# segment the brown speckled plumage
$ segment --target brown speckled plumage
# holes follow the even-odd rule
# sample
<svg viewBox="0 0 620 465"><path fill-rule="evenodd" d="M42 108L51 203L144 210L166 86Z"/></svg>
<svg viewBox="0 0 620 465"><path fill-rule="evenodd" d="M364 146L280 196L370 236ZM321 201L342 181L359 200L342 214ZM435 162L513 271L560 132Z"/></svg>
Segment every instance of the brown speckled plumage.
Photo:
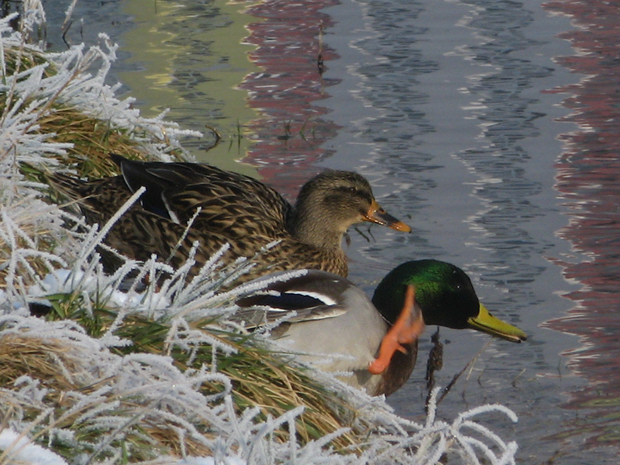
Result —
<svg viewBox="0 0 620 465"><path fill-rule="evenodd" d="M253 257L261 248L276 240L282 242L255 259L257 266L248 274L241 277L244 281L270 272L302 268L318 269L346 276L348 269L346 257L341 247L341 240L348 227L360 221L373 221L404 231L410 230L407 226L386 214L374 201L370 185L361 175L344 171L325 171L302 186L295 209L274 189L254 179L207 165L186 163L137 162L113 155L123 174L115 177L86 181L62 174L49 175L50 184L58 191L78 203L81 212L89 223L105 223L140 186L146 186L146 193L114 226L106 237L106 243L125 256L143 261L155 254L176 268L186 260L192 245L196 241L200 243L195 259L200 267L223 245L229 242L230 248L223 258L225 263L230 263L239 257ZM185 239L176 247L189 221L195 214L200 209Z"/></svg>

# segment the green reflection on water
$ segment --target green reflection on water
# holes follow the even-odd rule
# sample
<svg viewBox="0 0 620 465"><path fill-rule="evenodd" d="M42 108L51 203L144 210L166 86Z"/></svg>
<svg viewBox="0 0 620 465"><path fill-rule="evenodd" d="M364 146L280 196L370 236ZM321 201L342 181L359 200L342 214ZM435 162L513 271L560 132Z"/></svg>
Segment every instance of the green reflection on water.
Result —
<svg viewBox="0 0 620 465"><path fill-rule="evenodd" d="M129 94L137 99L136 105L146 117L151 117L170 107L168 118L179 123L182 128L201 131L205 136L202 140L188 140L183 143L199 160L256 177L256 172L252 167L234 162L246 155L251 143L246 125L258 115L247 104L247 93L236 88L247 74L260 70L249 61L247 55L253 48L241 42L249 35L245 25L258 20L242 11L248 5L219 0L201 5L181 4L173 1L151 0L125 0L122 11L131 16L136 26L121 38L121 50L132 55L124 62L134 70L119 73L121 81L130 89ZM211 149L215 139L212 133L205 125L215 128L222 137L222 143Z"/></svg>

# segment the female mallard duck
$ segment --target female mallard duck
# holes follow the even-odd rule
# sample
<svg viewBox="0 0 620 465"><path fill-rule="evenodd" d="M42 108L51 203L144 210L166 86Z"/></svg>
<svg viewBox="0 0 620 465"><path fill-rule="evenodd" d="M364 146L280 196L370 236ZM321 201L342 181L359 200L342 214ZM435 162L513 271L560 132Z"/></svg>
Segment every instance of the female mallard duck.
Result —
<svg viewBox="0 0 620 465"><path fill-rule="evenodd" d="M294 310L295 315L272 331L272 337L282 342L294 352L317 355L304 355L303 359L326 371L340 372L349 370L353 375L342 379L348 383L362 387L371 395L392 394L406 382L414 368L417 354L417 339L426 325L437 325L458 329L472 328L514 342L521 342L528 337L523 331L492 316L479 301L469 277L460 268L445 262L434 260L419 260L404 263L393 270L378 284L371 302L361 290L344 278L320 271L309 271L303 275L282 274L280 279L270 279L270 284L264 289L242 297L238 301L240 318L249 319L252 326L273 321ZM251 322L258 317L263 320Z"/></svg>
<svg viewBox="0 0 620 465"><path fill-rule="evenodd" d="M301 189L294 208L275 190L252 178L203 164L130 161L118 155L111 156L120 167L123 175L91 181L84 181L62 174L51 175L48 180L54 188L76 202L88 223L105 223L131 195L141 187L146 189L139 202L120 218L106 237L106 243L125 256L143 261L155 254L176 268L186 260L195 241L199 243L195 258L199 267L228 242L230 247L223 258L223 263L230 263L240 257L253 257L257 265L240 280L247 280L270 272L303 268L317 269L345 276L349 270L341 242L346 230L353 224L364 221L385 225L395 230L410 232L411 228L388 214L377 204L367 180L358 174L344 171L326 171L309 180ZM255 257L262 248L278 240L277 245Z"/></svg>

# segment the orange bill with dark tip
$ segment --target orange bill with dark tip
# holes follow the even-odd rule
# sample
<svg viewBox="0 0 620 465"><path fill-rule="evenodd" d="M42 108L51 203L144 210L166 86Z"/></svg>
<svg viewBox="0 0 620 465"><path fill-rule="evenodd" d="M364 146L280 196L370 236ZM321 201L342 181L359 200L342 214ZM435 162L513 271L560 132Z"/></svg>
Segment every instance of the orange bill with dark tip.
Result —
<svg viewBox="0 0 620 465"><path fill-rule="evenodd" d="M368 366L368 371L373 374L381 374L389 365L392 357L397 350L406 353L407 351L403 344L409 344L417 340L424 330L425 327L420 307L415 305L415 290L413 285L407 286L404 306L398 319L383 338L380 348L378 357Z"/></svg>
<svg viewBox="0 0 620 465"><path fill-rule="evenodd" d="M362 220L390 227L392 229L403 232L412 232L411 227L387 213L374 199L367 213Z"/></svg>

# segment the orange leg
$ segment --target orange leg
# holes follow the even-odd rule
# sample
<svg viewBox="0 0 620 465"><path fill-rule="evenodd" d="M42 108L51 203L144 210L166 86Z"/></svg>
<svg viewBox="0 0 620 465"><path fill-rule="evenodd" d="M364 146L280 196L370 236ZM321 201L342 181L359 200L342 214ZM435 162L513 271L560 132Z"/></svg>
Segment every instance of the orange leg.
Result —
<svg viewBox="0 0 620 465"><path fill-rule="evenodd" d="M423 332L425 327L420 308L415 306L415 290L413 286L409 284L406 291L404 306L398 319L383 338L379 351L379 355L370 365L368 369L371 374L380 374L387 368L393 355L397 350L405 353L407 352L402 344L408 344L414 342Z"/></svg>

